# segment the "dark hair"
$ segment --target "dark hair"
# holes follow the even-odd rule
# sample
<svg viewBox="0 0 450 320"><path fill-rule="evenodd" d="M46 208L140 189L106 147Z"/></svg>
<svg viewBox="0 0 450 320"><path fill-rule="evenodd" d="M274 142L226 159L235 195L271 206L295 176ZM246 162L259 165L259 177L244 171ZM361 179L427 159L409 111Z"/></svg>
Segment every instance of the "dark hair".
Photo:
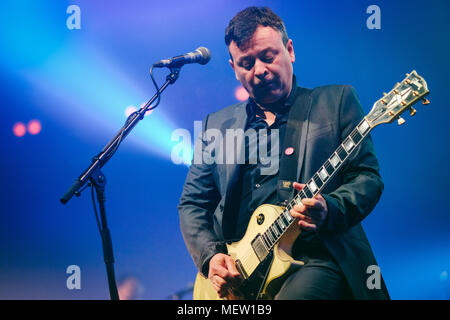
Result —
<svg viewBox="0 0 450 320"><path fill-rule="evenodd" d="M255 31L259 25L272 27L274 29L280 32L284 46L288 42L288 36L284 24L280 17L273 12L269 7L259 7L251 6L237 13L230 21L225 31L225 42L228 47L233 40L239 48L247 43L252 37Z"/></svg>

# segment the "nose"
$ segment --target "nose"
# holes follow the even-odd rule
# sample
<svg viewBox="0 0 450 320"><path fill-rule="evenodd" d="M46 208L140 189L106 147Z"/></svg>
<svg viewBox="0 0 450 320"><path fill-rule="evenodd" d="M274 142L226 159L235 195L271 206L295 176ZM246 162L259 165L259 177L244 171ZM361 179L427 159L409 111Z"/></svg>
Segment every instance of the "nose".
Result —
<svg viewBox="0 0 450 320"><path fill-rule="evenodd" d="M254 75L261 80L263 80L266 76L268 73L268 71L266 67L266 64L258 59L255 61L254 70Z"/></svg>

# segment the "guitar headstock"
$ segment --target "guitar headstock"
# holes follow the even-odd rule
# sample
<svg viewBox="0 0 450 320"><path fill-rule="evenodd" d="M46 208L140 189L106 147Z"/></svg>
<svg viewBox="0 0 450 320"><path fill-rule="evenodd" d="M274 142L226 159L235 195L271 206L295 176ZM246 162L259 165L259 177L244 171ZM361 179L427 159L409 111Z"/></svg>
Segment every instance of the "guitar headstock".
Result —
<svg viewBox="0 0 450 320"><path fill-rule="evenodd" d="M400 126L406 121L399 116L407 110L410 110L410 115L412 116L417 112L412 106L421 99L423 104L427 104L431 103L424 97L429 93L426 81L413 70L410 74L406 74L407 77L401 82L396 84L396 85L388 94L384 93L384 97L376 101L368 115L365 117L372 128L383 123L390 123L397 119Z"/></svg>

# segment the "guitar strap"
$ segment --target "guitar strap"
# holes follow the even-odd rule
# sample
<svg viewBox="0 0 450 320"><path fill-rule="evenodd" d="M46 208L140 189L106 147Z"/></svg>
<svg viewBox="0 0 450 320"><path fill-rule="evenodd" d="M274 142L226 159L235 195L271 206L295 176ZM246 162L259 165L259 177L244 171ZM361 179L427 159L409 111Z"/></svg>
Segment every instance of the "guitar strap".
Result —
<svg viewBox="0 0 450 320"><path fill-rule="evenodd" d="M297 87L297 96L289 112L284 139L279 167L278 186L277 191L278 199L281 205L285 205L287 201L294 196L295 189L292 188L292 183L299 178L298 166L300 162L303 162L304 148L305 148L306 138L301 135L307 132L308 121L311 104L310 90L308 89Z"/></svg>

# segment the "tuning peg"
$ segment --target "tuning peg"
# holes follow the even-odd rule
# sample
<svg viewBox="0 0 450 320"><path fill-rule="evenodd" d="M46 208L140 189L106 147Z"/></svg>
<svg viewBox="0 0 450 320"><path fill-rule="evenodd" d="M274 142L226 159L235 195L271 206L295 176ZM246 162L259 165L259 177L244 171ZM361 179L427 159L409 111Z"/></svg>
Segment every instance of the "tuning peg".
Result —
<svg viewBox="0 0 450 320"><path fill-rule="evenodd" d="M423 105L427 105L431 103L430 102L428 99L424 98L422 98L422 103Z"/></svg>
<svg viewBox="0 0 450 320"><path fill-rule="evenodd" d="M395 89L392 91L396 94L399 94L399 91L396 89Z"/></svg>
<svg viewBox="0 0 450 320"><path fill-rule="evenodd" d="M405 120L401 117L399 117L397 121L398 121L398 125L401 125L405 123Z"/></svg>
<svg viewBox="0 0 450 320"><path fill-rule="evenodd" d="M406 73L406 77L409 77L411 75L408 73Z"/></svg>
<svg viewBox="0 0 450 320"><path fill-rule="evenodd" d="M383 91L383 96L386 96L388 94L384 92Z"/></svg>
<svg viewBox="0 0 450 320"><path fill-rule="evenodd" d="M417 110L415 108L411 107L410 110L410 116L414 116L416 114Z"/></svg>

